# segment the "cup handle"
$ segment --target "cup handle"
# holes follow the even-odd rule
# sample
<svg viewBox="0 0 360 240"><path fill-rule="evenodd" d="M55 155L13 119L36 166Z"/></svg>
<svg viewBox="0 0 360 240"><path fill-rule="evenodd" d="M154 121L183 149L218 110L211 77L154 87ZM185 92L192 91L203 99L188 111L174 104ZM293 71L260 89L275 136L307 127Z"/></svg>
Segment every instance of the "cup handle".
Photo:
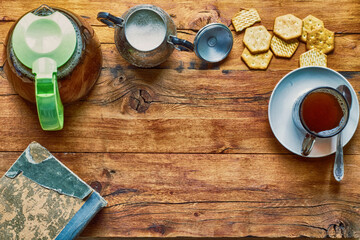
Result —
<svg viewBox="0 0 360 240"><path fill-rule="evenodd" d="M120 27L124 26L123 25L124 20L122 18L118 17L115 16L107 12L99 12L97 16L97 20L100 21L105 24L109 26L108 27L114 28L115 26L116 25Z"/></svg>
<svg viewBox="0 0 360 240"><path fill-rule="evenodd" d="M302 144L302 148L301 151L302 155L307 156L309 155L312 149L315 142L316 137L315 137L312 135L307 133L304 139Z"/></svg>
<svg viewBox="0 0 360 240"><path fill-rule="evenodd" d="M175 46L175 48L181 51L194 51L194 47L193 43L190 42L186 40L175 37L170 35L169 38L169 42Z"/></svg>
<svg viewBox="0 0 360 240"><path fill-rule="evenodd" d="M32 68L35 75L35 91L37 108L40 124L43 130L51 131L60 130L63 128L64 120L64 112L63 105L61 101L58 87L57 78L57 66L56 62L52 59L44 57L45 58L40 58L35 61Z"/></svg>

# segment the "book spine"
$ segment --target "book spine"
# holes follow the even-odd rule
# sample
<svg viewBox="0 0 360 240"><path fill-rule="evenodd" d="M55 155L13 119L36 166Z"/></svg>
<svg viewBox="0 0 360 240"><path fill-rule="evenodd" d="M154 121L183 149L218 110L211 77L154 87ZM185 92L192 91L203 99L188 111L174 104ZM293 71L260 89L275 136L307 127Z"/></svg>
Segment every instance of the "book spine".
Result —
<svg viewBox="0 0 360 240"><path fill-rule="evenodd" d="M74 239L77 237L90 221L107 203L98 193L94 191L89 197L84 204L80 209L68 223L58 235L55 239L56 240L69 240Z"/></svg>

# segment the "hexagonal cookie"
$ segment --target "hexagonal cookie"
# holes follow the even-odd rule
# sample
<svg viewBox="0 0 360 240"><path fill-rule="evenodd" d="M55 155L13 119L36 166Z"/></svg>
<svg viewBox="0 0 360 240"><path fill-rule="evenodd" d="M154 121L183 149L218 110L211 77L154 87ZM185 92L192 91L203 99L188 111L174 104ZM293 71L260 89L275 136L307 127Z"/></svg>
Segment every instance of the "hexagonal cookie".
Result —
<svg viewBox="0 0 360 240"><path fill-rule="evenodd" d="M306 42L307 36L307 34L315 29L319 28L324 27L324 22L319 19L311 15L309 15L303 19L303 25L302 34L300 39L302 40L300 41Z"/></svg>
<svg viewBox="0 0 360 240"><path fill-rule="evenodd" d="M308 33L306 46L307 50L313 49L315 48L319 50L321 52L326 54L327 53L331 52L334 48L335 43L334 38L334 32L331 31L323 27L316 29Z"/></svg>
<svg viewBox="0 0 360 240"><path fill-rule="evenodd" d="M243 41L246 46L250 51L253 55L254 54L265 52L269 50L271 38L271 35L264 26L260 25L262 26L251 27L246 29Z"/></svg>
<svg viewBox="0 0 360 240"><path fill-rule="evenodd" d="M280 57L289 58L294 54L297 49L299 45L299 41L297 39L293 39L288 41L285 41L279 38L275 35L272 37L271 44L271 49L273 52L275 56Z"/></svg>
<svg viewBox="0 0 360 240"><path fill-rule="evenodd" d="M250 69L258 69L265 70L268 66L271 60L273 55L271 51L269 49L267 52L258 54L253 54L246 48L244 48L244 50L241 56L241 57L246 64Z"/></svg>
<svg viewBox="0 0 360 240"><path fill-rule="evenodd" d="M311 66L320 66L327 67L327 55L322 53L316 49L312 49L300 55L299 62L300 67Z"/></svg>
<svg viewBox="0 0 360 240"><path fill-rule="evenodd" d="M232 19L232 23L237 33L252 25L256 23L261 21L260 17L256 9L250 8L252 9L243 9L235 15Z"/></svg>
<svg viewBox="0 0 360 240"><path fill-rule="evenodd" d="M287 14L287 15L280 16L275 19L274 28L274 34L275 34L280 38L286 41L300 37L302 32L302 24L303 24L302 20L298 18L291 14Z"/></svg>

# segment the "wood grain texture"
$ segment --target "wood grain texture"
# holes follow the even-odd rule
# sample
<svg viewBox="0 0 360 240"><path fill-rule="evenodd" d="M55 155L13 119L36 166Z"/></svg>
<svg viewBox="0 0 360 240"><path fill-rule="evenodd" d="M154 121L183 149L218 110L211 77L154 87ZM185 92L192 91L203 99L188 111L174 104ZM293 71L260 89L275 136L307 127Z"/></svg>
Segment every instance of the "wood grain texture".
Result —
<svg viewBox="0 0 360 240"><path fill-rule="evenodd" d="M335 32L335 51L328 55L328 66L346 77L360 96L360 2L356 0L340 1L242 1L167 1L163 0L146 2L159 6L171 15L177 25L179 37L192 41L200 28L209 22L222 22L231 28L234 38L233 49L227 59L219 64L207 64L199 60L194 54L176 51L161 65L153 69L139 69L128 64L118 53L114 43L114 31L96 20L97 12L106 10L120 17L128 8L145 2L139 1L102 1L98 0L52 1L16 1L0 2L0 52L5 48L3 44L8 30L18 17L43 3L68 9L82 16L92 25L102 45L103 65L101 75L88 97L65 107L65 126L62 132L43 132L39 126L35 106L21 99L10 86L2 69L4 61L0 55L0 173L4 173L32 140L43 145L67 166L100 193L109 203L108 207L101 211L82 234L80 239L123 237L173 237L177 236L198 237L309 237L316 238L335 237L360 238L360 173L359 130L345 148L345 179L339 184L332 177L333 156L317 159L306 159L291 154L278 142L271 131L267 118L268 104L273 88L284 75L298 67L299 56L305 51L305 45L301 43L292 59L273 58L267 71L250 71L240 58L243 48L243 33L235 33L230 23L232 16L242 7L252 7L258 10L264 26L272 33L274 18L291 12L301 19L311 14L324 21L325 27Z"/></svg>
<svg viewBox="0 0 360 240"><path fill-rule="evenodd" d="M156 69L148 70L124 70L120 67L104 69L97 84L87 99L65 107L65 124L64 131L56 132L43 132L38 123L35 106L24 101L18 96L10 92L1 97L0 106L3 110L0 120L3 126L0 130L0 134L8 139L0 147L1 151L21 151L32 139L46 146L50 151L63 152L138 152L179 153L285 153L289 152L275 140L267 118L268 103L272 89L278 81L288 71L239 71L185 70L179 74L176 70L160 71ZM360 89L360 74L356 72L343 72L356 89ZM346 147L346 153L358 154L359 150L354 143ZM351 143L356 141L360 136L356 133ZM7 86L4 78L1 85ZM26 119L27 124L21 124Z"/></svg>
<svg viewBox="0 0 360 240"><path fill-rule="evenodd" d="M306 236L322 238L327 237L359 237L359 228L358 221L360 212L359 194L356 190L360 182L359 174L360 160L359 155L346 155L346 177L341 184L336 183L331 173L333 157L318 159L306 159L292 155L232 154L153 154L151 158L146 154L100 153L96 154L84 153L59 153L54 155L89 184L102 194L108 202L108 206L91 223L82 236L101 236L105 237L124 236L145 236L160 237L183 236L214 237L225 236L229 237L240 236L277 237L282 236L293 237ZM17 157L16 153L1 153L1 158L8 164L12 163L9 159Z"/></svg>
<svg viewBox="0 0 360 240"><path fill-rule="evenodd" d="M235 1L227 0L219 1L213 0L199 1L195 3L191 0L185 0L178 3L175 1L157 0L159 1L148 1L147 4L153 4L159 6L169 13L172 17L178 29L191 29L198 30L204 23L215 20L219 20L230 25L231 18L238 12L240 8L248 8L253 7L257 9L262 20L262 24L268 29L272 29L274 20L278 16L291 13L302 19L311 14L324 21L325 26L334 31L343 32L360 33L360 27L357 23L360 12L360 3L356 0L350 0L342 1L340 5L338 1L331 0L329 1L308 1L306 2L293 0L284 2L271 0L259 1L246 0L242 1ZM96 16L99 11L105 11L113 13L115 15L120 16L131 7L140 4L144 4L144 2L127 0L121 1L112 1L92 0L90 5L88 1L82 0L49 1L31 0L18 0L14 1L3 1L0 13L2 21L13 21L20 17L24 12L38 7L42 4L52 5L63 8L68 8L82 16L86 17L92 25L102 25L96 20Z"/></svg>

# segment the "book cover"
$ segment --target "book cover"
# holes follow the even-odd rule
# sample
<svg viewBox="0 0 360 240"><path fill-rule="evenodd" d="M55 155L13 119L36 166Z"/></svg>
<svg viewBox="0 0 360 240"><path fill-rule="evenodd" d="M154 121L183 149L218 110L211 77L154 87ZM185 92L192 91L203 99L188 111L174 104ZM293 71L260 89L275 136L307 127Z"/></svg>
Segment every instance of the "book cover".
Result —
<svg viewBox="0 0 360 240"><path fill-rule="evenodd" d="M32 142L5 174L0 180L0 239L54 239L58 240L67 239L74 239L84 229L87 224L107 203L99 194L72 172L58 160L46 149L36 142Z"/></svg>

